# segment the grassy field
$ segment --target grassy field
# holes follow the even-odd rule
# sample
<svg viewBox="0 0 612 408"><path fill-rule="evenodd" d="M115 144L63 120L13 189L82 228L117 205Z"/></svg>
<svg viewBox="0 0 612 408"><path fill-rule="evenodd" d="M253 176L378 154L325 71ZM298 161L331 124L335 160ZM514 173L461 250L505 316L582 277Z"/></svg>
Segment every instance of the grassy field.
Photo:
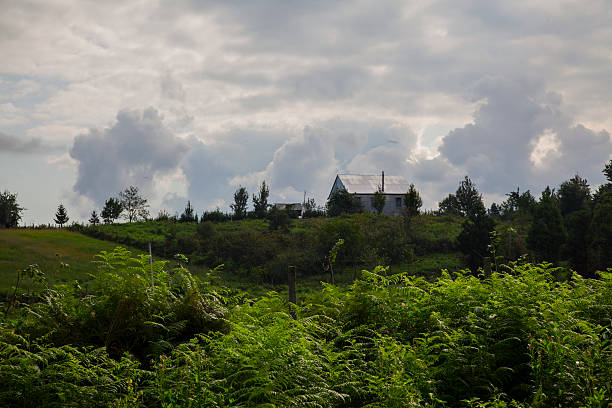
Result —
<svg viewBox="0 0 612 408"><path fill-rule="evenodd" d="M92 262L94 255L103 250L112 250L117 244L88 237L78 233L62 230L2 229L0 233L0 293L4 292L15 283L16 271L24 268L31 264L37 264L46 275L51 283L61 283L77 279L84 281L90 280L89 274L96 271L96 265ZM132 248L133 254L142 252Z"/></svg>

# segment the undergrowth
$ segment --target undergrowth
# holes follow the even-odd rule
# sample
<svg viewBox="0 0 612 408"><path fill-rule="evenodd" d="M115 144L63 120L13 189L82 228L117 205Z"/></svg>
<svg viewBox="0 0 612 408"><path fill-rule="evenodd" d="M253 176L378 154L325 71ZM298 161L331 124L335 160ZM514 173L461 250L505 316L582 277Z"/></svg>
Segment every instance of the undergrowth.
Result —
<svg viewBox="0 0 612 408"><path fill-rule="evenodd" d="M552 265L513 264L504 269L508 272L476 277L468 273L451 274L445 272L433 282L406 274L391 274L385 267L366 272L348 288L325 284L321 291L310 294L295 308L297 318L292 317L288 301L273 291L256 300L248 300L243 295L203 284L182 267L171 268L161 261L150 266L146 257L132 257L125 249L100 253L97 293L87 293L77 285L48 289L39 304L18 306L0 325L0 406L228 407L431 407L454 406L477 407L609 407L612 391L612 271L602 272L597 280L584 279L575 274L566 282L556 282Z"/></svg>

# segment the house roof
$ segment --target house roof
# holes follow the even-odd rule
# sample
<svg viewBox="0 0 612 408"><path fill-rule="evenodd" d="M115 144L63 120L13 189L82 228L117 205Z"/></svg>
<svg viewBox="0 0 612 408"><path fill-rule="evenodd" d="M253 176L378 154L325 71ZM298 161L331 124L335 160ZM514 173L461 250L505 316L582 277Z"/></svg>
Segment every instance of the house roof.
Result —
<svg viewBox="0 0 612 408"><path fill-rule="evenodd" d="M338 177L343 185L347 192L359 194L374 194L382 184L382 175L358 175L338 174ZM385 175L384 180L384 194L403 194L407 192L411 184L407 180L400 176L389 176Z"/></svg>

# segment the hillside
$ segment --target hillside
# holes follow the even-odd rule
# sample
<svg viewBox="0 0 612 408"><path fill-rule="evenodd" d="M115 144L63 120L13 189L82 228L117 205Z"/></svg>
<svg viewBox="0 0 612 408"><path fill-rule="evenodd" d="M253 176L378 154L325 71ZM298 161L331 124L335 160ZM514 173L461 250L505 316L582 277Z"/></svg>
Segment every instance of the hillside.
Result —
<svg viewBox="0 0 612 408"><path fill-rule="evenodd" d="M118 244L85 236L79 233L58 229L43 230L39 229L0 229L0 292L4 292L15 283L16 271L24 268L31 264L37 264L47 276L51 283L65 282L77 279L84 281L90 280L89 274L95 272L94 255L104 250L109 251L115 248ZM132 248L134 254L142 252Z"/></svg>
<svg viewBox="0 0 612 408"><path fill-rule="evenodd" d="M458 217L421 215L415 218L408 228L401 217L378 216L364 213L330 218L293 219L286 229L273 229L267 220L246 220L222 222L184 223L168 221L152 221L123 224L100 225L93 227L79 227L78 230L90 236L146 250L150 242L155 255L170 259L180 252L188 257L191 265L210 267L224 264L224 269L236 276L246 277L256 283L274 283L284 281L287 265L297 265L300 275L312 277L322 274L330 250L339 239L345 241L339 249L334 268L339 272L350 271L351 277L361 268L369 269L377 265L391 265L394 272L404 271L429 275L437 275L443 267L455 270L464 268L463 258L457 248L457 237L461 229L462 219Z"/></svg>

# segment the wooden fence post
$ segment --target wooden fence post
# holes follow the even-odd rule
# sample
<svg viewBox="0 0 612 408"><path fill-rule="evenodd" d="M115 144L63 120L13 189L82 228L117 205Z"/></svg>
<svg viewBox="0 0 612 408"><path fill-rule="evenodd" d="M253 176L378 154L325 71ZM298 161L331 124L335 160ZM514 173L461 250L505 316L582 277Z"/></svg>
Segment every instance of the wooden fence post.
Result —
<svg viewBox="0 0 612 408"><path fill-rule="evenodd" d="M295 309L295 305L297 304L296 285L296 266L289 266L288 271L289 295L289 299L291 311L290 310L291 315L294 319L296 318Z"/></svg>

